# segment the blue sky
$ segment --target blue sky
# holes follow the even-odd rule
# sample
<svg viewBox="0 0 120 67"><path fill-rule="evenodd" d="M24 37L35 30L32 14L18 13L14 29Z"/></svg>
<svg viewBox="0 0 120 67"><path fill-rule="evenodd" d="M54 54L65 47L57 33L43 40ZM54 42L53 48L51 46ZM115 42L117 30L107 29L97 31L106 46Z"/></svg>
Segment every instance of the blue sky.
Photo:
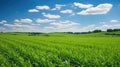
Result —
<svg viewBox="0 0 120 67"><path fill-rule="evenodd" d="M69 31L76 32L80 32L91 31L97 29L105 30L109 28L120 28L120 14L119 16L120 10L120 1L118 0L86 0L88 1L82 0L0 0L0 31L11 32L65 32Z"/></svg>

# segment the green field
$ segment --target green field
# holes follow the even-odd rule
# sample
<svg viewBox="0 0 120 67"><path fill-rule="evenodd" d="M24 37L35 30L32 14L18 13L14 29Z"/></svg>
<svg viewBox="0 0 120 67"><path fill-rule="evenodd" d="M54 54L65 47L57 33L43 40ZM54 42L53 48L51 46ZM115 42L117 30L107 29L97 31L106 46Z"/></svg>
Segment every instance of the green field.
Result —
<svg viewBox="0 0 120 67"><path fill-rule="evenodd" d="M81 34L74 34L56 33L42 34L34 36L29 35L25 33L0 33L0 67L120 67L120 36L112 35L105 35L104 31L100 33Z"/></svg>

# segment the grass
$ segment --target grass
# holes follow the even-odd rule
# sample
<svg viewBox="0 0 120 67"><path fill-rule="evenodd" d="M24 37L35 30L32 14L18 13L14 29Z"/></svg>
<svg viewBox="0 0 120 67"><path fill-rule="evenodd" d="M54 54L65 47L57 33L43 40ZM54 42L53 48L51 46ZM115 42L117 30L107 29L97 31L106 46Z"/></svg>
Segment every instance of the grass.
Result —
<svg viewBox="0 0 120 67"><path fill-rule="evenodd" d="M82 34L73 34L55 33L43 34L36 36L30 36L26 33L13 33L16 35L12 35L12 33L0 33L0 67L120 67L120 38L119 36L107 35L106 36L104 32L100 33Z"/></svg>

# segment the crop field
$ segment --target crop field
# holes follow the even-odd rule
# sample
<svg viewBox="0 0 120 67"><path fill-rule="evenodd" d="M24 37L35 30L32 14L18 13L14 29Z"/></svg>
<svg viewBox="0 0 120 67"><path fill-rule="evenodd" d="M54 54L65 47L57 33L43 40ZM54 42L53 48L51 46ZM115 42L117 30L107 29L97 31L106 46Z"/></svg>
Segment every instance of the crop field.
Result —
<svg viewBox="0 0 120 67"><path fill-rule="evenodd" d="M27 34L16 34L4 33L0 33L0 67L120 67L120 38L119 36L105 35L102 33L81 34L60 34L56 33L56 34L53 33L45 35L43 34L35 36L31 36Z"/></svg>

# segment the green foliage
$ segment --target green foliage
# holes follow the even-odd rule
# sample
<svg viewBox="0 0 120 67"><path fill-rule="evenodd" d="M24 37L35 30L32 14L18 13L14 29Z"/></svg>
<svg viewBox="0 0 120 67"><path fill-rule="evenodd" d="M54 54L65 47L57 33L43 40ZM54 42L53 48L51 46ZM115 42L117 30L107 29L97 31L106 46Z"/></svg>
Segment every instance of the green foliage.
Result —
<svg viewBox="0 0 120 67"><path fill-rule="evenodd" d="M93 31L94 33L103 32L101 30L95 30Z"/></svg>
<svg viewBox="0 0 120 67"><path fill-rule="evenodd" d="M82 34L77 34L79 35L74 34L58 33L42 34L35 36L29 36L29 33L14 33L15 35L12 33L0 33L0 67L120 67L120 37L113 36L109 35L111 36L103 35L106 33L102 32L99 32L101 33ZM119 33L118 31L117 33Z"/></svg>
<svg viewBox="0 0 120 67"><path fill-rule="evenodd" d="M107 29L107 32L113 32L120 31L120 29Z"/></svg>

